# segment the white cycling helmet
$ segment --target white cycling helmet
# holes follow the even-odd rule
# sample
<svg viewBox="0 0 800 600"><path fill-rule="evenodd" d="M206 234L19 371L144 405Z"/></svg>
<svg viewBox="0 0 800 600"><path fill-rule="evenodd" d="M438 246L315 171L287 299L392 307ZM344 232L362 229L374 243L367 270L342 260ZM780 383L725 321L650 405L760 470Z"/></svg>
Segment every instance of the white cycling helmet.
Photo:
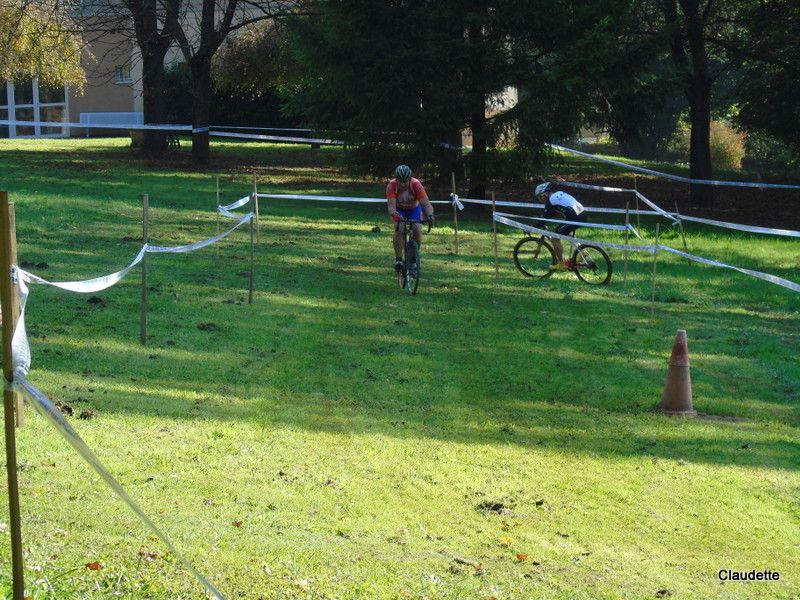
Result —
<svg viewBox="0 0 800 600"><path fill-rule="evenodd" d="M535 196L538 196L546 192L550 189L552 184L550 182L546 182L536 186L535 191Z"/></svg>

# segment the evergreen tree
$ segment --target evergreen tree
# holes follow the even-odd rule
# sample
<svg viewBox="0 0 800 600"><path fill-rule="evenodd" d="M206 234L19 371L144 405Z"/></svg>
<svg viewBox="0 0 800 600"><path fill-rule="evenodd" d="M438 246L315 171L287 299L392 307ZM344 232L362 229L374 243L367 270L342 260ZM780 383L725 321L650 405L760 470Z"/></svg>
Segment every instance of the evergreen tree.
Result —
<svg viewBox="0 0 800 600"><path fill-rule="evenodd" d="M303 68L298 89L289 106L310 124L348 131L348 141L364 155L377 158L371 166L377 173L387 174L391 159L401 156L409 162L432 163L442 156L441 142L459 146L461 129L469 128L472 135L472 150L467 159L471 197L485 195L488 152L503 135L513 134L519 149L540 155L545 142L577 132L602 72L604 54L616 50L616 21L610 17L624 4L621 0L594 2L554 3L543 0L445 0L439 1L405 0L376 3L365 0L316 0L315 14L292 23L294 57ZM496 105L508 87L517 89L520 100L512 107Z"/></svg>

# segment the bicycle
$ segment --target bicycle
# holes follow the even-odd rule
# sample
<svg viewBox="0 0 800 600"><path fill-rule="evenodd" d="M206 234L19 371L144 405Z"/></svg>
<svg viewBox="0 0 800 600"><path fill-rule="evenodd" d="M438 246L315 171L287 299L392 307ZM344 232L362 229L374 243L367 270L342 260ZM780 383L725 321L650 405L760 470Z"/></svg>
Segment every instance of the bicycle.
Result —
<svg viewBox="0 0 800 600"><path fill-rule="evenodd" d="M546 279L559 269L555 268L558 263L556 254L546 235L536 237L529 232L526 237L519 241L515 246L513 252L514 261L518 269L526 276L541 279ZM582 281L591 285L607 285L612 277L612 263L607 253L601 247L589 244L574 244L574 249L565 269L572 272Z"/></svg>
<svg viewBox="0 0 800 600"><path fill-rule="evenodd" d="M401 223L404 224L403 231L403 246L402 267L396 272L399 287L406 290L411 295L416 294L418 288L420 275L420 253L419 244L413 239L413 224L420 224L424 221L403 218L397 221L395 231L398 231ZM430 218L427 218L428 228L426 233L430 233L432 222Z"/></svg>

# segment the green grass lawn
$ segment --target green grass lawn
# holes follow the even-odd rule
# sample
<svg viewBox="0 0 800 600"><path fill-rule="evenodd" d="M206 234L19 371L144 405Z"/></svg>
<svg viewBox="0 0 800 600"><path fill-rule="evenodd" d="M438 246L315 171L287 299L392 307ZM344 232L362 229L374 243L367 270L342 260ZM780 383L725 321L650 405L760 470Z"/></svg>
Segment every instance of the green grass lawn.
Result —
<svg viewBox="0 0 800 600"><path fill-rule="evenodd" d="M247 305L249 234L242 229L214 247L186 255L149 255L149 344L139 345L139 269L110 290L86 296L32 286L26 319L33 355L30 382L74 412L67 419L133 497L202 573L229 598L446 599L797 598L800 593L800 409L800 295L741 274L658 254L656 304L650 305L653 255L631 255L625 286L621 253L612 253L616 271L609 287L591 289L566 272L541 283L521 277L509 257L520 233L501 227L499 278L495 279L490 217L472 206L459 217L459 252L456 256L449 209L438 207L439 225L425 238L419 295L402 294L391 274L390 222L380 206L262 200L254 304ZM382 196L384 183L347 178L339 168L340 150L215 142L215 163L206 170L188 169L184 155L160 166L139 159L120 140L0 140L0 185L15 203L20 262L47 280L85 279L118 271L140 250L142 193L151 195L150 238L152 244L180 245L215 235L215 176L219 174L223 204L248 194L256 171L261 192ZM35 598L202 598L204 590L52 428L28 406L26 426L17 432L27 591ZM691 252L800 282L799 242L687 226ZM688 330L695 406L707 418L672 419L656 414L676 329ZM719 582L719 569L780 571L778 582ZM11 594L10 544L7 524L0 533L0 593ZM679 232L667 228L660 242L681 248ZM618 233L590 230L586 237L619 242ZM656 221L641 221L644 235L652 240ZM7 494L2 492L0 522L8 521Z"/></svg>

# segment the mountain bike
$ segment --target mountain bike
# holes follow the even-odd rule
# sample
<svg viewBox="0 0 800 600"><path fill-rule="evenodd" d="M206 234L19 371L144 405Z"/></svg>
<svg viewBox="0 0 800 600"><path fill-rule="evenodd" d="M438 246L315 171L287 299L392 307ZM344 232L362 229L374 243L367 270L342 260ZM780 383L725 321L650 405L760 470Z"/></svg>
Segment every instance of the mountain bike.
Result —
<svg viewBox="0 0 800 600"><path fill-rule="evenodd" d="M398 231L401 223L404 224L403 231L403 247L402 266L397 272L397 279L399 287L406 290L411 295L415 295L419 284L420 272L420 251L419 244L413 239L413 224L418 224L424 221L407 219L403 218L398 221L395 230ZM428 228L426 233L430 232L432 225L432 221L427 218Z"/></svg>
<svg viewBox="0 0 800 600"><path fill-rule="evenodd" d="M558 262L556 254L547 236L543 235L537 237L529 233L515 245L513 252L514 261L518 269L525 275L532 278L545 279L561 269L556 268ZM573 244L574 248L570 258L566 263L566 270L573 272L582 281L591 285L607 285L612 277L612 263L606 251L598 246L587 244Z"/></svg>

